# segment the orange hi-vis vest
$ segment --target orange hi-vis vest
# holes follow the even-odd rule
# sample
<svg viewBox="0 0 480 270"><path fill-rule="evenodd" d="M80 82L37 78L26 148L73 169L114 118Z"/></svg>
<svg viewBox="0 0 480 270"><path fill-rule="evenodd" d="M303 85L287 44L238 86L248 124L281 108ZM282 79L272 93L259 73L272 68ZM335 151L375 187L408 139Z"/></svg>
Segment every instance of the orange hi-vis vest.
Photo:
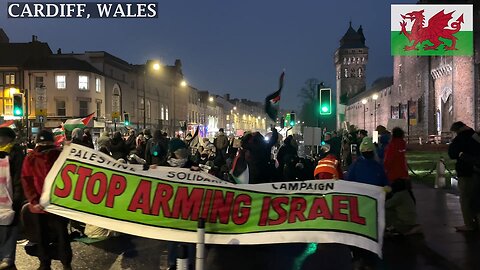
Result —
<svg viewBox="0 0 480 270"><path fill-rule="evenodd" d="M338 168L339 162L333 155L328 155L328 156L320 160L314 171L314 176L316 176L320 173L326 173L331 174L333 178L338 179L340 176L340 174L337 168Z"/></svg>

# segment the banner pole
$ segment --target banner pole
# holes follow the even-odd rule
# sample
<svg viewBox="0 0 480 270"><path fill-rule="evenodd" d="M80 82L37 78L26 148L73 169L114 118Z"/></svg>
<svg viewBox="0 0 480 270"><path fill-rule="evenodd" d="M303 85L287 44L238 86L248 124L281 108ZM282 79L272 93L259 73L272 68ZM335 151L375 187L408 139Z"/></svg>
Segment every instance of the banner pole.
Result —
<svg viewBox="0 0 480 270"><path fill-rule="evenodd" d="M204 270L205 250L205 220L201 218L198 222L197 231L196 255L195 270Z"/></svg>

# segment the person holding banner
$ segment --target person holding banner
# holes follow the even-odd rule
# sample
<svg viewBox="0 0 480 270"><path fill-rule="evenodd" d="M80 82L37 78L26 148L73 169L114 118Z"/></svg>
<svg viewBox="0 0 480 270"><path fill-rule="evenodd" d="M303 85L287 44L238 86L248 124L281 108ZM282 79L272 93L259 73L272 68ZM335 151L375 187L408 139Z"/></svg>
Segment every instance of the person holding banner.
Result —
<svg viewBox="0 0 480 270"><path fill-rule="evenodd" d="M23 163L21 178L25 196L29 203L28 208L31 213L31 218L35 228L28 228L33 230L38 241L38 255L40 262L40 266L39 270L49 270L51 262L51 242L52 234L55 235L58 258L62 261L63 269L71 269L72 253L69 236L67 229L68 220L62 217L45 212L39 203L43 188L46 176L61 153L61 149L55 146L53 133L47 130L43 130L38 134L35 149L27 155Z"/></svg>
<svg viewBox="0 0 480 270"><path fill-rule="evenodd" d="M15 269L15 260L16 242L18 234L19 216L22 204L24 200L23 191L20 179L20 174L24 156L23 151L20 145L14 143L16 135L14 131L8 127L1 127L0 130L0 269Z"/></svg>

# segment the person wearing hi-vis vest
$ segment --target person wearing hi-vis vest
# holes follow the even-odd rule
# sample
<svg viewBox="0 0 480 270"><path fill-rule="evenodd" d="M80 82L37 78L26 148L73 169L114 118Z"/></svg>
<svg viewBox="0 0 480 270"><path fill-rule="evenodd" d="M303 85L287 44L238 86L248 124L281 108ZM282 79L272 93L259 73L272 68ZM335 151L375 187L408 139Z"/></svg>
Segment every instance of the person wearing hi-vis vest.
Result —
<svg viewBox="0 0 480 270"><path fill-rule="evenodd" d="M338 179L343 179L343 174L340 166L340 162L334 154L330 152L330 144L326 144L321 147L322 154L326 156L319 161L314 171L314 178L319 180Z"/></svg>

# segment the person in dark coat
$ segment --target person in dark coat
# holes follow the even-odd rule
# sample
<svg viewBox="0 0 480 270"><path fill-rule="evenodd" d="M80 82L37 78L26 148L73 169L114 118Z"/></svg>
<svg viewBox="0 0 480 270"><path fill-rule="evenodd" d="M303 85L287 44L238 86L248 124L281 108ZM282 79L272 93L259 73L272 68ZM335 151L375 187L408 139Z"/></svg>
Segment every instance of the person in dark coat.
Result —
<svg viewBox="0 0 480 270"><path fill-rule="evenodd" d="M85 129L84 132L83 139L82 137L83 145L84 145L88 147L93 149L94 148L93 139L89 129Z"/></svg>
<svg viewBox="0 0 480 270"><path fill-rule="evenodd" d="M283 144L279 149L277 156L277 159L279 166L278 168L281 176L282 175L283 176L283 180L289 180L287 174L286 176L286 171L289 171L289 166L295 166L294 162L297 158L298 157L297 150L294 146L293 143L293 136L290 135L285 139Z"/></svg>
<svg viewBox="0 0 480 270"><path fill-rule="evenodd" d="M155 130L153 138L149 140L146 145L145 152L145 159L148 165L154 165L165 166L167 161L168 155L167 157L168 151L168 140L160 130Z"/></svg>
<svg viewBox="0 0 480 270"><path fill-rule="evenodd" d="M474 130L462 122L459 121L452 124L451 131L456 133L456 137L453 140L448 149L448 154L450 158L456 160L455 168L458 176L458 187L460 194L460 203L464 222L464 226L457 226L456 230L461 232L468 231L479 230L479 221L472 206L475 199L479 194L475 194L479 189L478 187L480 183L473 178L474 168L473 164L462 159L460 157L463 153L474 156L479 154L480 148L480 144L473 137L475 134Z"/></svg>
<svg viewBox="0 0 480 270"><path fill-rule="evenodd" d="M127 147L123 138L122 137L121 133L117 131L118 132L115 132L113 137L111 141L110 150L111 153L113 158L118 160L119 159L125 159L126 161L127 155Z"/></svg>
<svg viewBox="0 0 480 270"><path fill-rule="evenodd" d="M0 210L8 208L14 211L13 221L9 224L0 224L0 269L15 269L15 260L16 242L19 228L21 207L25 199L21 182L21 172L24 155L22 147L14 142L16 135L14 131L8 127L2 127L0 130L0 177L5 177L6 181L0 184Z"/></svg>
<svg viewBox="0 0 480 270"><path fill-rule="evenodd" d="M129 135L126 141L126 145L129 153L133 151L135 151L136 147L136 137L135 130L131 129L130 131L129 129Z"/></svg>

